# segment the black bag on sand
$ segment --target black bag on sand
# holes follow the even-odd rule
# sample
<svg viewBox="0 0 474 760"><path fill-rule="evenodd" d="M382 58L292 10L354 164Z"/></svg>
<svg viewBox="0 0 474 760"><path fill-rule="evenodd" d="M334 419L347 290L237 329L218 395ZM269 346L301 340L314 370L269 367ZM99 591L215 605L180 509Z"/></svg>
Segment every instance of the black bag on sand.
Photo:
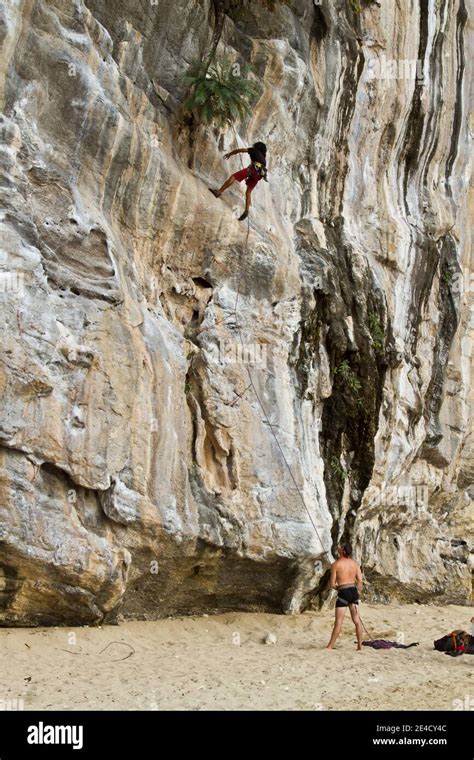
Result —
<svg viewBox="0 0 474 760"><path fill-rule="evenodd" d="M474 654L474 637L462 630L455 630L439 639L434 641L434 647L437 651L441 651L451 656L458 656L464 654Z"/></svg>

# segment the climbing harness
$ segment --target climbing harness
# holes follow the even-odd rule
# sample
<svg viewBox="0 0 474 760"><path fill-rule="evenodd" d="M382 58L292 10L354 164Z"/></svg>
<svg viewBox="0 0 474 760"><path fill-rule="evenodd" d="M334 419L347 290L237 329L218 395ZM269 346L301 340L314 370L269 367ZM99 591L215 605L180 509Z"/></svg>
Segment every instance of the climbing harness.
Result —
<svg viewBox="0 0 474 760"><path fill-rule="evenodd" d="M258 178L262 178L267 182L267 170L265 165L257 161L253 161L249 166L247 170L247 178L246 183L251 180Z"/></svg>

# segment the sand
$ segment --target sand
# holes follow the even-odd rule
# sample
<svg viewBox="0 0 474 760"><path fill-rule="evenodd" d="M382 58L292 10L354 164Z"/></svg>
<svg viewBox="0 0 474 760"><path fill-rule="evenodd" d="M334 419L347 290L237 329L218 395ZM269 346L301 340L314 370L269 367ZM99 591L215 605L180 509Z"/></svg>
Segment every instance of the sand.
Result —
<svg viewBox="0 0 474 760"><path fill-rule="evenodd" d="M474 655L452 658L433 650L433 640L456 628L470 629L471 609L459 606L394 605L376 606L363 604L361 611L365 623L374 637L420 641L420 646L406 650L375 651L364 647L363 652L356 652L353 626L347 613L342 636L333 652L325 651L334 611L308 612L298 616L240 613L169 619L152 622L125 622L117 626L68 628L0 629L1 672L0 677L0 700L23 700L23 709L150 710L242 710L247 709L282 710L452 710L455 705L474 703ZM278 640L273 645L263 644L266 635L273 632Z"/></svg>

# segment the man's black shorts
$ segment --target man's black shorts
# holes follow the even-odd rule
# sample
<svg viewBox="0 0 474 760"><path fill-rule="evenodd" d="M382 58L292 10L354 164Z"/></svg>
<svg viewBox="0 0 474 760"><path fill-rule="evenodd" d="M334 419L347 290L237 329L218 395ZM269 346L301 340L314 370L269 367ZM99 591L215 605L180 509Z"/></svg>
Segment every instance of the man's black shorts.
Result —
<svg viewBox="0 0 474 760"><path fill-rule="evenodd" d="M344 588L339 589L336 603L336 607L346 607L351 604L358 604L360 597L356 586L349 586Z"/></svg>

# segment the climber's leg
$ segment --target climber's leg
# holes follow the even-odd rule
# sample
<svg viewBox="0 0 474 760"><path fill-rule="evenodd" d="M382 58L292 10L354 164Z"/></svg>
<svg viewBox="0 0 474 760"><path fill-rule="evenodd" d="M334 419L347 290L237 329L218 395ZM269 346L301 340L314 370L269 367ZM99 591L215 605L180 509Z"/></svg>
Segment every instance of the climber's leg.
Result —
<svg viewBox="0 0 474 760"><path fill-rule="evenodd" d="M235 175L231 175L221 187L217 190L210 188L209 188L215 197L220 197L221 194L233 184L236 180L234 176Z"/></svg>
<svg viewBox="0 0 474 760"><path fill-rule="evenodd" d="M246 194L246 200L245 209L242 215L239 217L239 221L241 221L247 218L251 204L251 195L252 189L251 187L247 187Z"/></svg>
<svg viewBox="0 0 474 760"><path fill-rule="evenodd" d="M231 175L221 187L217 190L209 188L215 197L219 197L224 191L230 187L236 182L240 182L244 180L248 177L248 172L247 168L245 168Z"/></svg>

